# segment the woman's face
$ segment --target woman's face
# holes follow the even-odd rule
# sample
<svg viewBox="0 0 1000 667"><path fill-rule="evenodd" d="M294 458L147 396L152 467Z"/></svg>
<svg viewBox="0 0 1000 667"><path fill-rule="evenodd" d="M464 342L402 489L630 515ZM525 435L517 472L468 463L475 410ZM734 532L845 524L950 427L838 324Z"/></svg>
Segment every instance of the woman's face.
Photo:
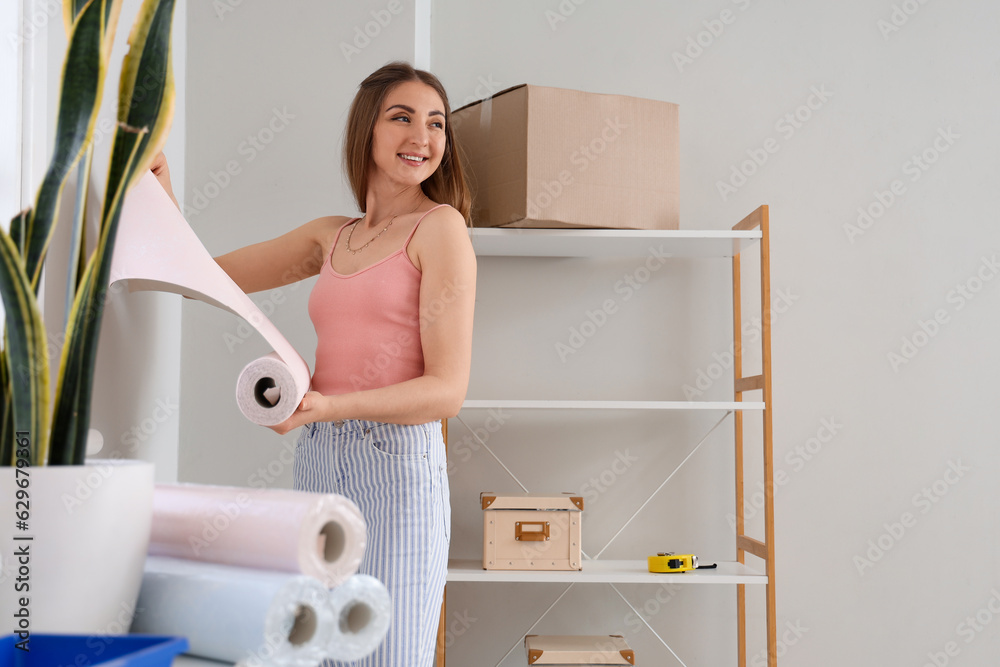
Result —
<svg viewBox="0 0 1000 667"><path fill-rule="evenodd" d="M374 129L373 144L373 158L376 170L382 173L392 181L404 185L418 185L431 176L440 164L446 144L444 103L433 88L419 81L409 81L397 85L387 95Z"/></svg>

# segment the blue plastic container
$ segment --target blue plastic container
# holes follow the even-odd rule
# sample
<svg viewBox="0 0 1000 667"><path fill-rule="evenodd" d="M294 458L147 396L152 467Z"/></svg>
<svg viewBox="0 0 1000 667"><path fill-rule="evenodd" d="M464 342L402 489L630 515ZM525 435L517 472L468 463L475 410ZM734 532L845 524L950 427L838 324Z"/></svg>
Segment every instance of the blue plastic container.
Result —
<svg viewBox="0 0 1000 667"><path fill-rule="evenodd" d="M17 636L12 634L0 639L0 667L169 667L176 655L188 650L187 638L145 635L105 635L101 636L32 634L28 645L30 650L26 652L16 648Z"/></svg>

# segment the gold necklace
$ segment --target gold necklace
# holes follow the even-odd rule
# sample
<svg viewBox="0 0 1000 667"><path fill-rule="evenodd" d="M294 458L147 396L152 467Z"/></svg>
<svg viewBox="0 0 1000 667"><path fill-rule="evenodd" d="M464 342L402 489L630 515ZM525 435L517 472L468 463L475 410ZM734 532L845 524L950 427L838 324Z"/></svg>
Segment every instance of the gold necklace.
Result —
<svg viewBox="0 0 1000 667"><path fill-rule="evenodd" d="M391 225L398 214L394 214L390 219L388 224L371 239L359 248L355 250L350 247L350 242L355 228L360 221L351 226L346 242L346 250L353 255L354 255L362 251L383 234ZM424 198L421 197L416 206L407 214L415 212Z"/></svg>

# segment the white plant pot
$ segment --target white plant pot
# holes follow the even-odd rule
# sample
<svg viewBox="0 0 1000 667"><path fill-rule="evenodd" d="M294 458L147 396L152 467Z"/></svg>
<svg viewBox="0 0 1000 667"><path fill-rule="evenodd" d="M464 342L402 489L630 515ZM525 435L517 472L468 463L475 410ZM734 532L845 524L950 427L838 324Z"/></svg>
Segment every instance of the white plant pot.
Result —
<svg viewBox="0 0 1000 667"><path fill-rule="evenodd" d="M30 632L97 634L127 634L138 596L150 534L154 483L153 464L140 460L90 460L83 466L49 466L28 468L28 509L27 530L19 530L17 513L25 508L17 504L18 476L15 467L0 467L0 614L8 631L18 631L26 607Z"/></svg>

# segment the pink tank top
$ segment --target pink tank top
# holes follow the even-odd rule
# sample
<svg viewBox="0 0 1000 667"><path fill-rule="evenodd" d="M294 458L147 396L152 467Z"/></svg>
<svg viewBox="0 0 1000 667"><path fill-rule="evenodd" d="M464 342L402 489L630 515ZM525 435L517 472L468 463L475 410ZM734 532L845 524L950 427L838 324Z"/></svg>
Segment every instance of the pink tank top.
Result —
<svg viewBox="0 0 1000 667"><path fill-rule="evenodd" d="M333 270L331 263L332 253L347 223L340 228L309 297L308 309L318 337L312 389L326 396L383 387L421 376L424 370L419 321L419 293L421 273L411 262L406 251L413 234L430 209L416 223L400 249L372 265L347 276Z"/></svg>

